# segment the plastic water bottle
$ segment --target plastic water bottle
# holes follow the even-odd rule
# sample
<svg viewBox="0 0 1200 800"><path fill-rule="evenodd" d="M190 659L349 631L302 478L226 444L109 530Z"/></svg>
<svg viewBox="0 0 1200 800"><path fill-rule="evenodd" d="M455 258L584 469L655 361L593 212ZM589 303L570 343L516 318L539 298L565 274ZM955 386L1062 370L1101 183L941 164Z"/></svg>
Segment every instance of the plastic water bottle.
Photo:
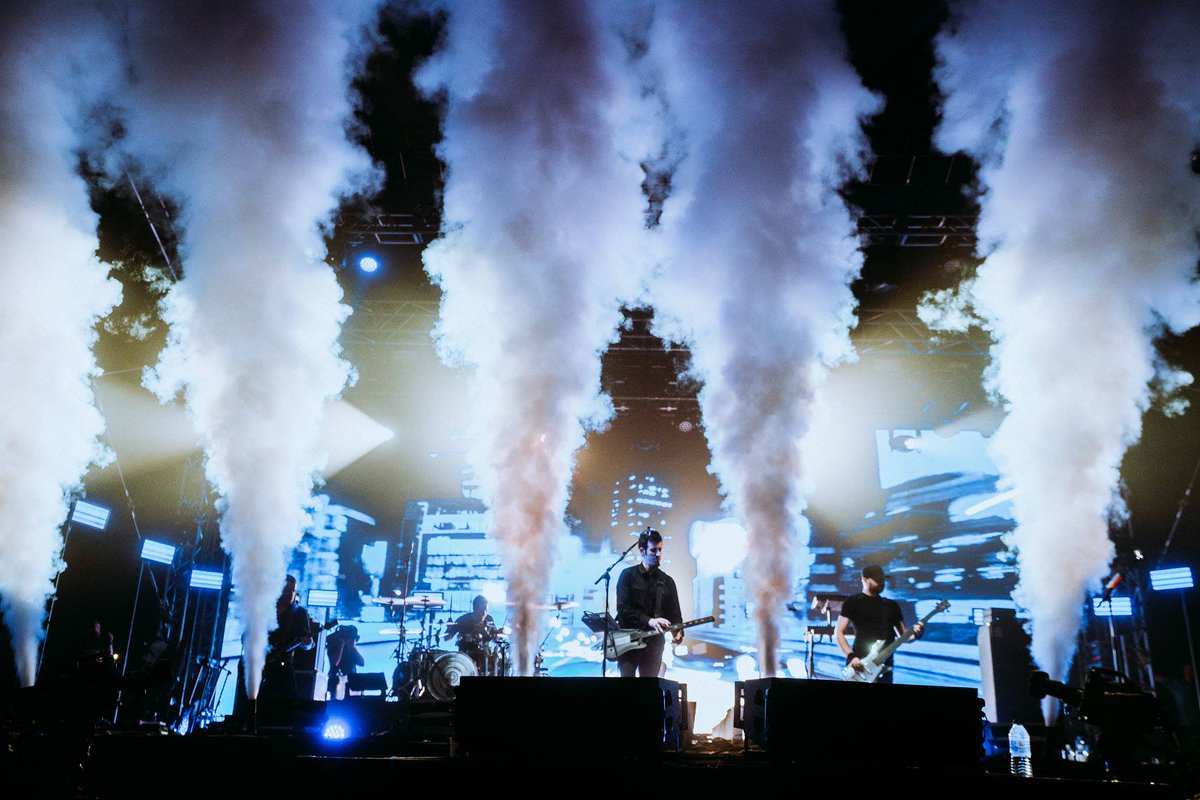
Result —
<svg viewBox="0 0 1200 800"><path fill-rule="evenodd" d="M1010 766L1012 774L1023 777L1033 777L1031 759L1031 744L1030 737L1026 729L1019 723L1014 723L1008 735L1010 758Z"/></svg>

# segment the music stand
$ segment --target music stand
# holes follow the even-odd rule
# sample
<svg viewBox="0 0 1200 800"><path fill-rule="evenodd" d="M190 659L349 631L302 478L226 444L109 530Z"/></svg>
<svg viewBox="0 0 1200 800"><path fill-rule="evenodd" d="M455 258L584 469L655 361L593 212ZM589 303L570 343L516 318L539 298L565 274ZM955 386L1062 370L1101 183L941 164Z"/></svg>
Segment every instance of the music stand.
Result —
<svg viewBox="0 0 1200 800"><path fill-rule="evenodd" d="M599 633L603 634L606 630L611 631L616 630L618 626L617 622L609 613L595 612L584 612L581 618L582 623L593 633Z"/></svg>

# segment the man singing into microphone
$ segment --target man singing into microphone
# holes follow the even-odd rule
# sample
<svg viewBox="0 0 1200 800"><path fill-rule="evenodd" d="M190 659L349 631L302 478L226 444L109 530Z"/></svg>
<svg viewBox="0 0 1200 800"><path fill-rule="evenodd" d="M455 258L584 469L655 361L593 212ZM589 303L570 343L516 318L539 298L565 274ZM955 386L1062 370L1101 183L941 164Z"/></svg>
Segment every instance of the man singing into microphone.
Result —
<svg viewBox="0 0 1200 800"><path fill-rule="evenodd" d="M650 527L639 535L638 546L641 562L624 570L619 577L616 590L617 618L620 628L661 632L683 622L676 585L672 578L660 569L663 549L663 538L659 532ZM654 636L646 640L646 648L629 650L617 658L621 677L660 677L665 636ZM683 640L683 634L681 630L673 634L675 644Z"/></svg>

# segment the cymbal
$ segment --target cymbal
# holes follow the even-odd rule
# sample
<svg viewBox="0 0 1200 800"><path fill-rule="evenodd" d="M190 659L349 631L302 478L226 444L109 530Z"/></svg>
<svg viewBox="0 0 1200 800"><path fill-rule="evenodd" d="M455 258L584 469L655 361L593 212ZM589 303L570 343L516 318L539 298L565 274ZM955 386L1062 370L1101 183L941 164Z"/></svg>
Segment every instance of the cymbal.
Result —
<svg viewBox="0 0 1200 800"><path fill-rule="evenodd" d="M420 629L396 628L384 628L378 630L377 634L383 636L414 635L420 633Z"/></svg>
<svg viewBox="0 0 1200 800"><path fill-rule="evenodd" d="M577 607L579 604L573 601L561 601L549 604L538 604L537 608L545 610L563 610Z"/></svg>
<svg viewBox="0 0 1200 800"><path fill-rule="evenodd" d="M430 607L436 607L445 605L446 601L440 598L428 595L415 595L415 596L403 598L395 597L382 597L372 598L372 602L376 604L389 606Z"/></svg>
<svg viewBox="0 0 1200 800"><path fill-rule="evenodd" d="M531 608L537 610L560 610L578 607L578 602L572 601L560 601L552 603L535 603L530 605ZM508 601L505 606L514 607L520 605L517 601Z"/></svg>
<svg viewBox="0 0 1200 800"><path fill-rule="evenodd" d="M445 600L441 598L429 595L415 595L407 598L402 598L403 604L411 606L424 606L429 607L442 606L446 604Z"/></svg>

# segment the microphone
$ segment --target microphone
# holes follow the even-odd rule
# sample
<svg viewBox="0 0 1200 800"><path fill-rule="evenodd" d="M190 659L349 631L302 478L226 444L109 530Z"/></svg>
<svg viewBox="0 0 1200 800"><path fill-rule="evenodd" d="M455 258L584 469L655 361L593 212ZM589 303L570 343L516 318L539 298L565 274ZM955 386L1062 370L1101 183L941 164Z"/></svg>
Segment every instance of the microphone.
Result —
<svg viewBox="0 0 1200 800"><path fill-rule="evenodd" d="M1105 585L1101 601L1104 602L1111 602L1111 598L1113 591L1123 580L1123 573L1117 571Z"/></svg>

